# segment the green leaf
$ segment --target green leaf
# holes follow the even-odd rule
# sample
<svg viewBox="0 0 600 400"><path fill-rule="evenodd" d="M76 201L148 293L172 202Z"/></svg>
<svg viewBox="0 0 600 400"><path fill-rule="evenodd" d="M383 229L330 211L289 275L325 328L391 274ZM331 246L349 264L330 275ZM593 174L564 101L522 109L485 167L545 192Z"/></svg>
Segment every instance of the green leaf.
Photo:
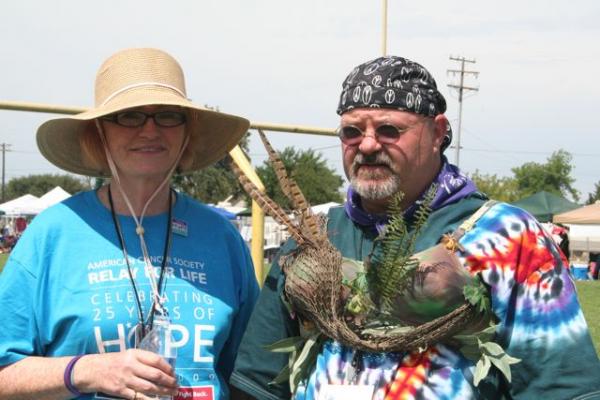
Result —
<svg viewBox="0 0 600 400"><path fill-rule="evenodd" d="M491 304L487 289L482 281L478 278L473 280L470 284L466 285L463 289L463 294L466 300L472 305L481 313L489 313L491 310Z"/></svg>
<svg viewBox="0 0 600 400"><path fill-rule="evenodd" d="M479 340L479 345L484 354L483 357L489 358L490 362L505 376L508 382L511 382L511 374L510 365L520 362L522 360L509 356L502 347L498 344L494 342L487 342L483 343Z"/></svg>
<svg viewBox="0 0 600 400"><path fill-rule="evenodd" d="M490 326L479 332L481 333L492 334L492 335L495 334L497 325L493 323L490 323Z"/></svg>
<svg viewBox="0 0 600 400"><path fill-rule="evenodd" d="M474 362L478 360L482 356L482 352L479 346L477 336L473 335L458 335L453 337L454 339L458 340L461 344L460 350L464 357Z"/></svg>
<svg viewBox="0 0 600 400"><path fill-rule="evenodd" d="M267 384L270 385L274 385L283 383L288 382L288 381L290 377L290 369L288 365L286 365L280 372L272 381Z"/></svg>
<svg viewBox="0 0 600 400"><path fill-rule="evenodd" d="M280 340L272 344L263 346L263 348L269 351L287 353L292 352L299 348L304 340L305 339L299 336L294 336L296 337L291 337Z"/></svg>
<svg viewBox="0 0 600 400"><path fill-rule="evenodd" d="M460 350L464 357L473 362L475 362L479 360L481 356L481 352L480 351L477 347L471 346L465 346L460 348Z"/></svg>
<svg viewBox="0 0 600 400"><path fill-rule="evenodd" d="M504 349L498 344L494 342L489 342L481 343L480 341L480 346L485 352L488 355L498 358L505 354Z"/></svg>
<svg viewBox="0 0 600 400"><path fill-rule="evenodd" d="M492 321L487 328L473 334L457 335L453 336L453 339L458 340L461 346L460 349L461 353L467 358L472 361L477 361L485 351L481 346L486 342L490 342L493 338L495 336L496 326Z"/></svg>
<svg viewBox="0 0 600 400"><path fill-rule="evenodd" d="M486 328L474 334L479 340L479 341L483 343L492 341L496 334L496 329L497 325L495 323L491 322L490 323L489 327Z"/></svg>
<svg viewBox="0 0 600 400"><path fill-rule="evenodd" d="M507 353L504 353L503 357L502 355L502 360L507 363L510 364L515 364L521 362L521 359L509 356Z"/></svg>
<svg viewBox="0 0 600 400"><path fill-rule="evenodd" d="M479 309L480 313L484 313L487 314L491 312L491 303L490 299L486 294L486 297L485 295L480 303L480 305Z"/></svg>
<svg viewBox="0 0 600 400"><path fill-rule="evenodd" d="M481 294L477 287L473 284L469 284L464 287L463 292L465 298L471 305L476 306L478 305L481 300Z"/></svg>
<svg viewBox="0 0 600 400"><path fill-rule="evenodd" d="M469 345L478 346L478 336L475 334L466 334L464 335L457 335L453 336L453 339L455 339L459 341L462 345Z"/></svg>
<svg viewBox="0 0 600 400"><path fill-rule="evenodd" d="M295 393L296 390L300 382L304 379L308 378L308 376L313 367L321 347L322 342L320 333L317 333L308 338L299 355L292 361L290 360L293 364L290 371L289 380L291 393Z"/></svg>
<svg viewBox="0 0 600 400"><path fill-rule="evenodd" d="M294 363L294 367L301 365L307 358L311 351L313 347L317 344L317 335L315 335L306 340L306 342L300 353Z"/></svg>
<svg viewBox="0 0 600 400"><path fill-rule="evenodd" d="M511 375L510 364L503 362L501 358L491 358L491 361L506 378L509 383L511 382Z"/></svg>
<svg viewBox="0 0 600 400"><path fill-rule="evenodd" d="M360 275L364 275L365 268L363 263L359 261L350 258L342 257L342 262L340 266L342 273L342 280L344 284L350 287L353 286L353 282L357 280Z"/></svg>
<svg viewBox="0 0 600 400"><path fill-rule="evenodd" d="M369 310L372 303L365 293L358 293L349 300L346 305L346 310L355 315L357 315L365 313Z"/></svg>
<svg viewBox="0 0 600 400"><path fill-rule="evenodd" d="M485 354L479 360L476 365L474 375L474 385L477 387L481 380L482 380L488 375L490 367L491 367L491 363L489 359Z"/></svg>

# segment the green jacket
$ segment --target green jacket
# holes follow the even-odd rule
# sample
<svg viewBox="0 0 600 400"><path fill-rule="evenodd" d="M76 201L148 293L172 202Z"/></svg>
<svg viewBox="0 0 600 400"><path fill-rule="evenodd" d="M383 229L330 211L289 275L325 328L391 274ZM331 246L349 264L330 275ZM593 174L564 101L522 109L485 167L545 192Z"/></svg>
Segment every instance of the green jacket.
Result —
<svg viewBox="0 0 600 400"><path fill-rule="evenodd" d="M278 261L280 255L288 253L295 248L295 242L289 240L283 247L273 262L239 350L235 368L230 382L235 386L259 399L290 399L290 394L288 384L268 385L288 363L288 355L264 350L265 346L287 337L299 336L299 330L297 320L292 319L281 299L284 283L284 279ZM346 257L362 261L371 252L376 233L365 229L348 218L343 207L336 207L329 210L327 228L328 236L333 245ZM415 250L420 251L437 244L443 234L452 232L465 220L471 216L485 201L484 197L476 195L432 212L416 243Z"/></svg>

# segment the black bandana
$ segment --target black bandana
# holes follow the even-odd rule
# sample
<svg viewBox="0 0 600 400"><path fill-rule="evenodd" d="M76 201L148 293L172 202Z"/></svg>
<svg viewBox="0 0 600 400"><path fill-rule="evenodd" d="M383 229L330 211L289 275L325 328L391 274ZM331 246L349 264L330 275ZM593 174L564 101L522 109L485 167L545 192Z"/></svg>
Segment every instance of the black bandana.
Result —
<svg viewBox="0 0 600 400"><path fill-rule="evenodd" d="M446 112L446 101L442 95L437 89L437 85L433 77L424 67L417 63L401 57L393 56L385 56L366 62L358 66L348 75L344 81L337 112L340 115L355 108L388 108L416 113L432 117ZM445 149L451 143L452 133L450 125L441 149Z"/></svg>
<svg viewBox="0 0 600 400"><path fill-rule="evenodd" d="M399 110L408 111L428 116L435 116L446 111L446 103L444 98L437 88L436 82L429 72L421 65L401 57L391 56L385 56L369 61L358 66L348 75L343 84L343 88L337 112L340 115L354 108L375 107L390 108Z"/></svg>

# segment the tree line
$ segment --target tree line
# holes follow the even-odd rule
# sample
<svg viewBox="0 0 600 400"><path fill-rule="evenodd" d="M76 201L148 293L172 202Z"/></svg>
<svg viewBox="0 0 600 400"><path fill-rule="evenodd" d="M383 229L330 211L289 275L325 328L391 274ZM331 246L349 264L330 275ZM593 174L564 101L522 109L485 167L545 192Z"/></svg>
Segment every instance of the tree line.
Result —
<svg viewBox="0 0 600 400"><path fill-rule="evenodd" d="M571 154L563 149L554 152L544 163L530 162L511 169L513 176L500 176L483 173L477 170L470 175L479 189L491 198L501 201L513 202L543 190L571 199L576 202L580 202L580 194L573 186L575 180L572 176ZM280 154L289 175L296 180L310 203L317 204L342 201L341 189L344 181L327 163L322 154L311 150L298 150L292 147L286 147ZM173 177L173 187L205 203L216 203L231 196L235 199L247 198L230 169L227 161L223 160L215 165L187 175L178 175ZM98 187L103 181L58 174L41 174L11 179L6 186L5 200L10 200L28 193L39 197L56 186L60 186L69 193L73 193ZM290 208L289 201L280 190L273 168L266 161L257 168L257 173L264 184L268 195L285 208ZM594 192L588 194L587 205L600 199L600 181L595 184ZM247 136L241 144L247 153Z"/></svg>
<svg viewBox="0 0 600 400"><path fill-rule="evenodd" d="M576 180L571 176L572 170L572 155L567 151L560 149L547 158L545 163L529 162L511 169L513 176L507 176L500 177L495 174L486 174L476 170L471 176L479 190L487 194L490 198L511 203L539 192L546 191L571 200L580 203L580 193L573 186ZM585 204L591 204L600 199L600 181L595 184L594 192L588 194Z"/></svg>

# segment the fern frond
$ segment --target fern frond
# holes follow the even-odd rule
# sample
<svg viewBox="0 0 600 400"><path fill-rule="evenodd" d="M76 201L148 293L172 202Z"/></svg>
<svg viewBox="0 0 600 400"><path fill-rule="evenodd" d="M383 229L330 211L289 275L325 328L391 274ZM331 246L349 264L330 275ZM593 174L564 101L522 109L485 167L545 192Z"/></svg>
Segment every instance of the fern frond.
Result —
<svg viewBox="0 0 600 400"><path fill-rule="evenodd" d="M434 198L437 191L437 184L433 183L429 188L419 206L416 210L414 215L413 232L410 238L410 242L407 247L414 249L416 241L420 234L422 230L426 225L428 219L431 212L431 204Z"/></svg>
<svg viewBox="0 0 600 400"><path fill-rule="evenodd" d="M404 193L400 192L392 198L388 211L390 218L386 228L385 236L382 241L383 247L383 254L387 260L394 261L403 253L403 247L402 243L406 238L408 234L408 229L403 217L403 211L401 203L404 197Z"/></svg>
<svg viewBox="0 0 600 400"><path fill-rule="evenodd" d="M386 226L385 237L380 241L381 248L379 253L374 253L370 267L367 274L367 278L372 288L376 290L379 295L379 303L382 311L385 312L393 307L393 301L399 293L405 291L412 282L412 278L419 264L418 260L412 258L415 250L416 241L426 223L431 211L430 206L436 192L436 185L431 186L420 205L415 212L415 218L411 232L404 219L401 203L403 198L402 194L398 194L392 198L389 208L390 221Z"/></svg>

